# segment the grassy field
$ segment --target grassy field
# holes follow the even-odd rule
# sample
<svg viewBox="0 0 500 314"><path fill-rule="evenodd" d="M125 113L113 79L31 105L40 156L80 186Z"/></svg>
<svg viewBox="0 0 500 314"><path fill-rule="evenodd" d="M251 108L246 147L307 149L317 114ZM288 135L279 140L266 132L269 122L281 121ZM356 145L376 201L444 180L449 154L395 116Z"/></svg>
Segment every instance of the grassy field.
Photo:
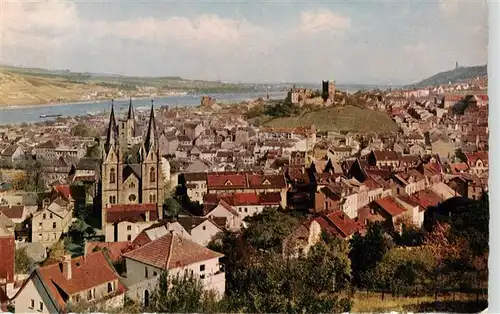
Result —
<svg viewBox="0 0 500 314"><path fill-rule="evenodd" d="M438 295L437 302L434 296L410 297L394 297L389 294L385 294L383 301L380 293L371 293L357 292L354 297L354 304L351 312L354 313L386 313L394 311L397 312L449 312L460 313L473 312L477 313L487 307L487 295L479 295L479 301L478 303L475 294L464 294L456 293L454 297L452 294L442 295Z"/></svg>
<svg viewBox="0 0 500 314"><path fill-rule="evenodd" d="M355 107L334 107L332 108L325 108L309 112L297 117L283 117L269 120L263 123L264 126L273 127L308 127L314 124L319 131L341 131L364 132L384 132L397 130L397 125L386 113ZM258 117L261 119L265 119L265 117Z"/></svg>

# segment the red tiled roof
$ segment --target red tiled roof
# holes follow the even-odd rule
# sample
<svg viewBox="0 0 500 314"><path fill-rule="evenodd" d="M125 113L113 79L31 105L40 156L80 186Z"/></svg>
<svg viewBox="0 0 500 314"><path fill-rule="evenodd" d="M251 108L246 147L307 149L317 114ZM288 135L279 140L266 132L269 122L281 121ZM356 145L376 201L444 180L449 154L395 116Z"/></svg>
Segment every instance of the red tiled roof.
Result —
<svg viewBox="0 0 500 314"><path fill-rule="evenodd" d="M23 216L24 210L24 206L22 205L7 205L5 206L0 206L0 212L4 214L7 218L12 219L21 219Z"/></svg>
<svg viewBox="0 0 500 314"><path fill-rule="evenodd" d="M13 235L10 236L4 236L0 237L0 250L1 254L0 263L0 282L5 279L7 283L14 283L15 266L14 268L15 256L15 240Z"/></svg>
<svg viewBox="0 0 500 314"><path fill-rule="evenodd" d="M285 179L283 175L262 175L254 174L252 175L247 175L247 179L249 187L250 188L257 188L255 189L264 188L285 188L286 184Z"/></svg>
<svg viewBox="0 0 500 314"><path fill-rule="evenodd" d="M166 270L181 267L215 258L219 258L224 255L214 251L213 251L198 244L188 239L181 237L174 232L169 233L145 245L123 255L124 257L132 259L151 266Z"/></svg>
<svg viewBox="0 0 500 314"><path fill-rule="evenodd" d="M467 160L468 164L471 165L475 165L475 164L478 160L482 160L486 165L488 162L488 153L483 151L479 151L481 152L469 153L465 153Z"/></svg>
<svg viewBox="0 0 500 314"><path fill-rule="evenodd" d="M237 174L215 173L211 173L207 175L207 187L212 189L217 188L223 188L227 189L232 188L237 189L242 188L246 188L247 186L246 178L244 174Z"/></svg>
<svg viewBox="0 0 500 314"><path fill-rule="evenodd" d="M65 269L64 263L57 263L39 268L35 271L48 289L51 296L59 307L59 309L63 309L66 305L67 300L63 296L61 291L65 294L70 295L87 290L94 287L117 280L117 287L116 294L122 294L127 290L121 283L117 275L102 252L96 252L75 258L71 260L71 270L72 276L69 281L63 272Z"/></svg>
<svg viewBox="0 0 500 314"><path fill-rule="evenodd" d="M71 196L70 186L68 185L56 185L55 184L54 189L57 193L65 198L65 199L69 199Z"/></svg>
<svg viewBox="0 0 500 314"><path fill-rule="evenodd" d="M279 205L281 201L281 196L279 192L272 193L266 193L262 194L252 193L242 193L220 194L206 194L204 197L204 203L207 204L216 205L221 199L231 206L254 205Z"/></svg>
<svg viewBox="0 0 500 314"><path fill-rule="evenodd" d="M373 201L392 217L398 216L406 212L406 210L402 208L390 197L387 197Z"/></svg>
<svg viewBox="0 0 500 314"><path fill-rule="evenodd" d="M462 171L467 171L468 169L468 165L465 163L454 163L450 165L450 166L452 173L457 174L461 172Z"/></svg>
<svg viewBox="0 0 500 314"><path fill-rule="evenodd" d="M374 156L377 161L395 161L399 160L399 156L398 156L397 152L393 151L384 151L376 150L374 151L373 152Z"/></svg>
<svg viewBox="0 0 500 314"><path fill-rule="evenodd" d="M120 260L122 254L133 248L133 243L126 241L122 242L87 242L85 248L86 255L94 252L94 249L99 249L107 251L112 262L115 262Z"/></svg>
<svg viewBox="0 0 500 314"><path fill-rule="evenodd" d="M442 198L434 192L430 190L423 190L425 191L420 191L414 194L413 196L420 205L424 210L431 206L437 206L442 200Z"/></svg>
<svg viewBox="0 0 500 314"><path fill-rule="evenodd" d="M357 223L353 220L348 217L344 212L339 211L326 215L325 219L336 227L340 233L342 237L348 237L354 234L354 233L363 229L361 225Z"/></svg>
<svg viewBox="0 0 500 314"><path fill-rule="evenodd" d="M146 212L149 212L149 220L153 221L158 219L157 203L144 203L142 204L116 204L110 205L110 207L106 209L106 223L116 223L122 221L137 222L142 221L146 221Z"/></svg>

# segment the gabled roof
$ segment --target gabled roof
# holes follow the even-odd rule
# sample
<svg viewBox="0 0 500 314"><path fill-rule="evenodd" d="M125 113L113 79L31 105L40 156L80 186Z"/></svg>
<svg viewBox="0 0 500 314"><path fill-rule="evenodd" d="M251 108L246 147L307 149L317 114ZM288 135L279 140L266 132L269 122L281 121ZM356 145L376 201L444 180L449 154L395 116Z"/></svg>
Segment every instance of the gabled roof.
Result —
<svg viewBox="0 0 500 314"><path fill-rule="evenodd" d="M349 237L358 231L362 232L363 228L361 225L350 218L342 211L338 211L333 213L329 214L324 217L326 221L333 225L337 229L340 236L344 238Z"/></svg>
<svg viewBox="0 0 500 314"><path fill-rule="evenodd" d="M38 145L37 148L52 149L58 148L57 147L56 143L53 140L49 140L45 142Z"/></svg>
<svg viewBox="0 0 500 314"><path fill-rule="evenodd" d="M4 214L7 218L12 219L20 219L23 217L24 209L24 205L8 205L4 206L0 206L0 213Z"/></svg>
<svg viewBox="0 0 500 314"><path fill-rule="evenodd" d="M386 198L379 199L374 201L375 203L391 216L394 217L398 216L406 212L406 210L402 208L395 202L393 198L389 197L384 197Z"/></svg>
<svg viewBox="0 0 500 314"><path fill-rule="evenodd" d="M123 255L124 257L155 267L165 270L173 269L208 260L222 257L223 254L213 251L198 244L188 239L183 238L174 232L170 232L170 233L155 240L143 246Z"/></svg>
<svg viewBox="0 0 500 314"><path fill-rule="evenodd" d="M66 267L63 263L56 263L36 269L14 298L21 292L33 276L38 276L44 286L48 291L50 298L60 311L64 310L68 301L69 296L76 293L85 292L89 289L116 280L118 285L115 294L123 294L127 290L121 283L118 276L115 272L102 252L95 252L86 255L71 259L71 279L67 279L65 275Z"/></svg>

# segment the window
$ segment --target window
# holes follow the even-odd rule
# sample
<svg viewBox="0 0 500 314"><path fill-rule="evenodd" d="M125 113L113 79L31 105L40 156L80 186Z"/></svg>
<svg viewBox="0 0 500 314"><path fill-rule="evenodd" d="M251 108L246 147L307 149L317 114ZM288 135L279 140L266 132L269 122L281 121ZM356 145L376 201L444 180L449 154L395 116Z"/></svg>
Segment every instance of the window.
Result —
<svg viewBox="0 0 500 314"><path fill-rule="evenodd" d="M112 195L110 196L109 197L109 203L111 204L115 204L116 202L116 196Z"/></svg>
<svg viewBox="0 0 500 314"><path fill-rule="evenodd" d="M53 217L53 214L51 212L49 215L50 219L54 218Z"/></svg>
<svg viewBox="0 0 500 314"><path fill-rule="evenodd" d="M156 195L154 194L150 194L149 197L149 202L151 203L155 203L156 201Z"/></svg>
<svg viewBox="0 0 500 314"><path fill-rule="evenodd" d="M150 182L154 182L156 181L155 168L153 167L151 167L149 173Z"/></svg>
<svg viewBox="0 0 500 314"><path fill-rule="evenodd" d="M39 311L43 311L43 302L39 302Z"/></svg>
<svg viewBox="0 0 500 314"><path fill-rule="evenodd" d="M131 231L131 225L130 225L128 226L127 227L127 231Z"/></svg>
<svg viewBox="0 0 500 314"><path fill-rule="evenodd" d="M131 239L131 235L129 235L131 234L127 235L127 241L129 241L130 243Z"/></svg>
<svg viewBox="0 0 500 314"><path fill-rule="evenodd" d="M76 295L75 296L75 301L78 302L80 301L80 295L78 294Z"/></svg>
<svg viewBox="0 0 500 314"><path fill-rule="evenodd" d="M203 226L202 229L205 230L206 230L206 226Z"/></svg>
<svg viewBox="0 0 500 314"><path fill-rule="evenodd" d="M40 241L41 239L42 241L42 234L40 234L38 236Z"/></svg>
<svg viewBox="0 0 500 314"><path fill-rule="evenodd" d="M129 201L134 202L136 200L136 196L133 194L132 193L129 197Z"/></svg>
<svg viewBox="0 0 500 314"><path fill-rule="evenodd" d="M107 288L108 293L110 293L114 290L113 289L112 283L108 283Z"/></svg>
<svg viewBox="0 0 500 314"><path fill-rule="evenodd" d="M33 309L34 307L35 302L32 298L30 302L30 307L28 308Z"/></svg>
<svg viewBox="0 0 500 314"><path fill-rule="evenodd" d="M43 219L46 219L46 214L44 212L43 217Z"/></svg>
<svg viewBox="0 0 500 314"><path fill-rule="evenodd" d="M56 222L53 222L53 229L57 228L56 227Z"/></svg>
<svg viewBox="0 0 500 314"><path fill-rule="evenodd" d="M157 272L155 271L153 271L153 276L157 277L155 276L157 276Z"/></svg>
<svg viewBox="0 0 500 314"><path fill-rule="evenodd" d="M247 213L248 212L248 208L244 208L244 212Z"/></svg>
<svg viewBox="0 0 500 314"><path fill-rule="evenodd" d="M41 221L39 224L40 229L41 228L43 224L42 223Z"/></svg>
<svg viewBox="0 0 500 314"><path fill-rule="evenodd" d="M90 300L88 301L92 300L92 290L89 289L87 292L87 300Z"/></svg>
<svg viewBox="0 0 500 314"><path fill-rule="evenodd" d="M200 266L200 272L206 271L205 270L205 265L203 264L201 265Z"/></svg>
<svg viewBox="0 0 500 314"><path fill-rule="evenodd" d="M135 184L136 183L132 182L129 184L129 188L135 188Z"/></svg>
<svg viewBox="0 0 500 314"><path fill-rule="evenodd" d="M145 267L145 278L148 278L148 269L149 268Z"/></svg>
<svg viewBox="0 0 500 314"><path fill-rule="evenodd" d="M53 240L56 240L57 238L57 237L56 233L53 233Z"/></svg>
<svg viewBox="0 0 500 314"><path fill-rule="evenodd" d="M111 168L109 176L110 176L109 179L109 183L115 183L116 181L116 173L114 168Z"/></svg>

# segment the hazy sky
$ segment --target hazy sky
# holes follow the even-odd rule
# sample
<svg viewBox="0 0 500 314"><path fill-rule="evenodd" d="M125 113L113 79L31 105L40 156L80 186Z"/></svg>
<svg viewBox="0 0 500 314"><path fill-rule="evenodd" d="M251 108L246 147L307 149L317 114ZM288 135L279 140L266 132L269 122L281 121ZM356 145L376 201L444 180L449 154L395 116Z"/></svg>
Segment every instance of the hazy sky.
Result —
<svg viewBox="0 0 500 314"><path fill-rule="evenodd" d="M334 79L338 82L351 83L401 84L414 82L440 71L452 68L457 60L462 65L477 65L487 63L487 12L485 1L464 0L422 1L397 0L359 1L260 1L250 0L226 3L219 1L149 1L131 0L85 1L57 0L15 1L3 0L1 8L1 49L0 62L16 65L145 76L167 75L201 79L253 82L318 82L324 79Z"/></svg>

